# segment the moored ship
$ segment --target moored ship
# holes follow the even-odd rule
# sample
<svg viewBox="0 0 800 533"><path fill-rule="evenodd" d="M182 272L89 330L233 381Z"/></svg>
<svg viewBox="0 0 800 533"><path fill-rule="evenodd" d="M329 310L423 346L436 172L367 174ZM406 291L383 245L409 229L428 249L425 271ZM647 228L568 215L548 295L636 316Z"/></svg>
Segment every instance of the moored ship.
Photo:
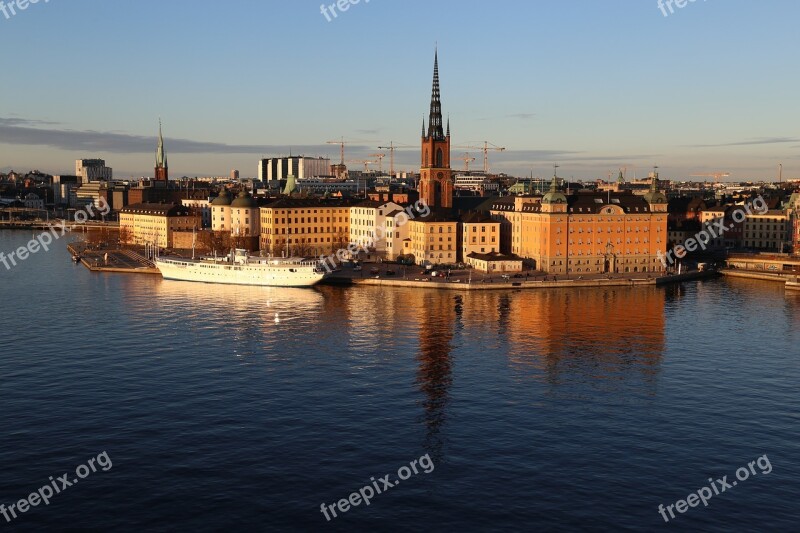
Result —
<svg viewBox="0 0 800 533"><path fill-rule="evenodd" d="M318 283L324 278L325 274L316 261L307 261L300 258L278 258L250 257L245 250L237 250L228 256L220 258L212 257L197 259L190 259L159 257L155 259L155 264L165 280L171 280L240 285L287 287L309 287Z"/></svg>

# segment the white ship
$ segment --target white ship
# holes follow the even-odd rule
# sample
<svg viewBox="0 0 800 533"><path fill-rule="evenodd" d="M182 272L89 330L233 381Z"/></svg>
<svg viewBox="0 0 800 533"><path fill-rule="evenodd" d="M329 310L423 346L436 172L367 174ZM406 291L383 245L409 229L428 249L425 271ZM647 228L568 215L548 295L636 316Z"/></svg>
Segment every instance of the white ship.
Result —
<svg viewBox="0 0 800 533"><path fill-rule="evenodd" d="M298 258L274 258L250 257L245 250L237 250L228 256L221 258L210 257L198 259L167 258L159 257L155 259L155 264L165 280L172 280L241 285L287 287L309 287L318 283L324 278L325 274L316 261L308 261Z"/></svg>

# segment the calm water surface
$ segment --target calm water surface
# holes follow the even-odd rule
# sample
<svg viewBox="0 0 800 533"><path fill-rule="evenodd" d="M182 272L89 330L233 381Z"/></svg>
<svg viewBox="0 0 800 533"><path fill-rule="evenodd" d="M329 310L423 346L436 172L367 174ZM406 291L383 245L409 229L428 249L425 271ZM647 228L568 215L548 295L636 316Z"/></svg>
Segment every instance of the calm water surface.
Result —
<svg viewBox="0 0 800 533"><path fill-rule="evenodd" d="M150 276L92 274L69 261L64 239L50 253L39 253L9 272L0 264L0 436L0 502L8 506L93 457L106 450L113 463L8 524L0 515L0 528L23 531L414 530L418 531L607 530L798 531L800 482L800 294L786 294L778 285L725 280L662 288L460 293L379 288L282 290L166 282ZM435 466L327 523L320 509L369 484L428 453ZM734 479L736 470L766 453L774 470L757 474L666 524L657 511L708 484L708 477ZM0 232L0 251L8 253L32 237L28 232Z"/></svg>

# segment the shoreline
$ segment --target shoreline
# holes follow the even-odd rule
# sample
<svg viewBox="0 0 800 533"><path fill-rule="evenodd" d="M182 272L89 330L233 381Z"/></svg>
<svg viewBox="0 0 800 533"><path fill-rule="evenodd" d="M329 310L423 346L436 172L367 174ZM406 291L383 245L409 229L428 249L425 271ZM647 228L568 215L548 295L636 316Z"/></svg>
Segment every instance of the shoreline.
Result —
<svg viewBox="0 0 800 533"><path fill-rule="evenodd" d="M719 277L719 273L712 271L701 272L694 271L683 274L649 279L619 279L574 280L544 281L527 281L494 283L467 283L428 281L414 281L393 279L357 278L332 277L324 279L321 284L335 286L374 286L397 287L443 290L526 290L558 288L617 287L659 286Z"/></svg>

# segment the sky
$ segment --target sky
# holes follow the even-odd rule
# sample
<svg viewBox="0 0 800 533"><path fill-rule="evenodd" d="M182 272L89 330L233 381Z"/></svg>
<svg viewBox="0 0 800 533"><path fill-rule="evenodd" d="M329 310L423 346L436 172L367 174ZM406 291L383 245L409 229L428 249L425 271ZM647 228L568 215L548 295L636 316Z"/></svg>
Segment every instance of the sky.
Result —
<svg viewBox="0 0 800 533"><path fill-rule="evenodd" d="M645 176L656 164L663 179L687 179L689 175L730 172L729 181L776 178L781 163L784 179L800 178L800 71L798 67L800 3L795 0L699 0L661 10L657 0L363 0L344 11L321 13L321 0L41 0L6 16L0 11L0 66L3 79L0 102L0 171L36 169L53 174L72 174L78 158L104 158L118 179L153 175L158 120L162 119L171 177L225 175L236 167L243 177L256 175L259 158L293 154L339 158L339 147L325 142L345 138L348 167L359 169L391 141L403 147L395 153L399 170L418 170L421 123L429 108L434 50L438 47L443 111L451 119L454 168L461 169L465 152L476 159L471 168L481 168L483 152L468 147L489 142L507 150L488 153L492 172L549 177L556 162L561 176L582 179L604 178L624 167L628 178Z"/></svg>

